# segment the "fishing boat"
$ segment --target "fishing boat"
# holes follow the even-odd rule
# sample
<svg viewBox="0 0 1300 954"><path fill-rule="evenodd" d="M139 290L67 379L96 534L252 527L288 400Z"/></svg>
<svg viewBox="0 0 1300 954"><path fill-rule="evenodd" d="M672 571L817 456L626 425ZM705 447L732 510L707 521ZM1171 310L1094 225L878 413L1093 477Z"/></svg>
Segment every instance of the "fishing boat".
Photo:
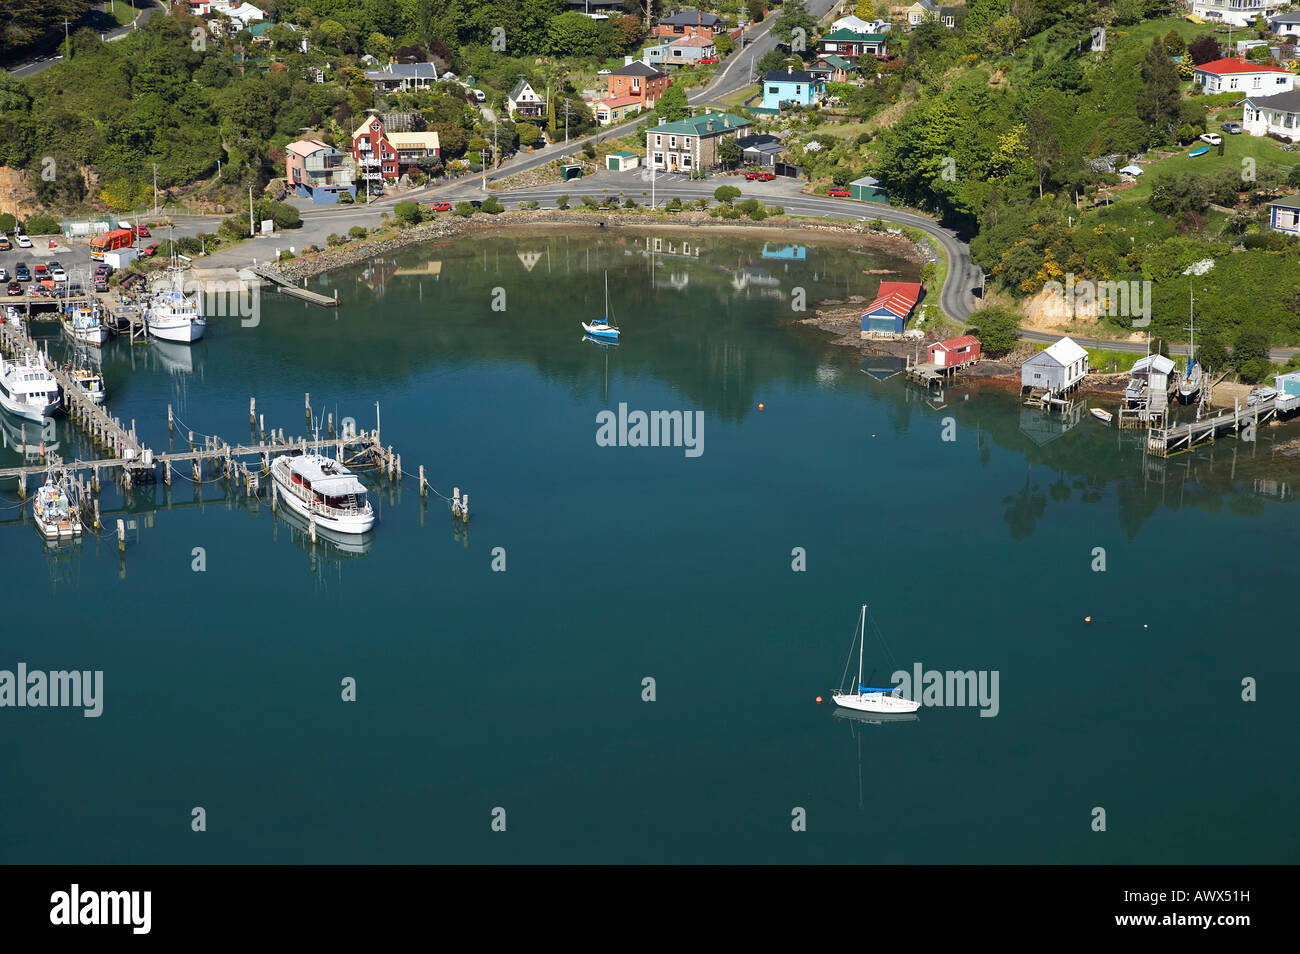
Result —
<svg viewBox="0 0 1300 954"><path fill-rule="evenodd" d="M272 461L271 474L280 496L292 510L310 520L313 516L318 526L342 534L362 534L372 529L375 522L374 509L368 500L365 486L341 462L316 453L304 453L293 455L283 455Z"/></svg>
<svg viewBox="0 0 1300 954"><path fill-rule="evenodd" d="M620 329L612 323L609 306L608 283L608 276L606 272L605 277L605 318L592 322L580 322L586 334L598 340L618 342L620 336Z"/></svg>
<svg viewBox="0 0 1300 954"><path fill-rule="evenodd" d="M80 535L83 529L66 473L60 468L52 467L47 471L45 483L38 489L33 504L34 519L39 531L48 539L69 539Z"/></svg>
<svg viewBox="0 0 1300 954"><path fill-rule="evenodd" d="M65 332L76 342L100 347L108 340L109 330L102 320L97 309L87 305L77 305L71 307L61 315L61 323Z"/></svg>
<svg viewBox="0 0 1300 954"><path fill-rule="evenodd" d="M844 691L844 680L847 676L852 658L851 647L840 689L832 693L832 698L836 705L856 711L879 713L914 713L920 706L919 702L902 697L900 687L877 688L867 687L862 684L862 671L865 642L866 604L862 604L859 625L854 634L859 637L856 690Z"/></svg>
<svg viewBox="0 0 1300 954"><path fill-rule="evenodd" d="M1113 420L1113 414L1101 408L1090 408L1089 413L1098 420L1107 425L1111 424Z"/></svg>
<svg viewBox="0 0 1300 954"><path fill-rule="evenodd" d="M27 351L12 360L0 354L0 403L7 411L25 419L38 422L54 413L61 404L60 386L46 365L44 357L38 352Z"/></svg>
<svg viewBox="0 0 1300 954"><path fill-rule="evenodd" d="M1191 291L1189 301L1189 325L1190 337L1189 352L1185 371L1179 376L1178 385L1178 396L1180 403L1185 405L1193 403L1200 391L1202 383L1203 370L1195 358L1194 339L1194 291Z"/></svg>
<svg viewBox="0 0 1300 954"><path fill-rule="evenodd" d="M188 344L200 339L206 330L206 321L200 314L198 303L185 295L181 276L183 271L176 262L173 250L173 261L168 271L171 277L169 282L157 286L146 307L145 317L148 334L161 340Z"/></svg>
<svg viewBox="0 0 1300 954"><path fill-rule="evenodd" d="M79 366L69 369L68 374L73 384L97 405L103 404L106 396L106 390L102 374L88 367ZM65 403L69 400L65 394Z"/></svg>

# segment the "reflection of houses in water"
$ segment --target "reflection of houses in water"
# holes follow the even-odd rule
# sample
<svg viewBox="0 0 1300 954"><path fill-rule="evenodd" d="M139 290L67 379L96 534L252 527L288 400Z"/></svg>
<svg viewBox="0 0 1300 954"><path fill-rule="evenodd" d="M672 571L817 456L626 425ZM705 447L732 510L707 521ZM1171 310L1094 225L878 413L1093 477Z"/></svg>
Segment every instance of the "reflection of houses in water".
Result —
<svg viewBox="0 0 1300 954"><path fill-rule="evenodd" d="M658 278L654 279L654 287L662 289L668 289L676 291L683 291L688 287L690 278L688 273L684 272L672 272L665 278Z"/></svg>
<svg viewBox="0 0 1300 954"><path fill-rule="evenodd" d="M1045 411L1037 408L1021 407L1020 430L1040 447L1056 439L1079 424L1088 413L1083 402L1072 402L1058 414Z"/></svg>
<svg viewBox="0 0 1300 954"><path fill-rule="evenodd" d="M405 276L440 278L442 264L441 260L432 260L415 266L396 268L392 273L392 277Z"/></svg>
<svg viewBox="0 0 1300 954"><path fill-rule="evenodd" d="M905 365L905 359L894 355L867 353L861 357L861 371L880 381L885 381L903 372Z"/></svg>
<svg viewBox="0 0 1300 954"><path fill-rule="evenodd" d="M798 245L780 245L770 242L765 242L762 251L762 259L774 259L790 261L803 261L806 257L806 247Z"/></svg>
<svg viewBox="0 0 1300 954"><path fill-rule="evenodd" d="M1292 497L1289 486L1286 482L1262 479L1254 479L1253 488L1256 494L1275 498L1279 500L1286 500Z"/></svg>
<svg viewBox="0 0 1300 954"><path fill-rule="evenodd" d="M398 264L381 259L372 259L367 262L358 279L360 283L365 285L377 295L382 296L386 291L387 283L398 271Z"/></svg>
<svg viewBox="0 0 1300 954"><path fill-rule="evenodd" d="M517 256L527 271L531 272L535 266L543 257L545 253L542 251L521 251L517 252Z"/></svg>
<svg viewBox="0 0 1300 954"><path fill-rule="evenodd" d="M742 267L733 274L731 282L732 286L736 291L745 293L746 297L768 297L779 298L783 295L780 286L780 279L763 269L751 267Z"/></svg>

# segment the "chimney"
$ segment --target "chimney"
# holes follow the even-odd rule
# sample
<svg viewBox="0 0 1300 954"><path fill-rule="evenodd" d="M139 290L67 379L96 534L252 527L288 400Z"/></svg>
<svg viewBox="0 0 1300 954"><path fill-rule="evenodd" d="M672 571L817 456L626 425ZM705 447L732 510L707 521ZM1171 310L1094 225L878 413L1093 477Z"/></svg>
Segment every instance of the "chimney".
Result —
<svg viewBox="0 0 1300 954"><path fill-rule="evenodd" d="M730 115L725 113L724 118L724 128L730 129Z"/></svg>
<svg viewBox="0 0 1300 954"><path fill-rule="evenodd" d="M792 69L792 65L788 65L788 75L792 75L793 70Z"/></svg>
<svg viewBox="0 0 1300 954"><path fill-rule="evenodd" d="M658 125L662 125L666 123L667 122L666 117L662 116L659 117Z"/></svg>
<svg viewBox="0 0 1300 954"><path fill-rule="evenodd" d="M709 119L706 125L706 132L712 132L714 123L712 119Z"/></svg>

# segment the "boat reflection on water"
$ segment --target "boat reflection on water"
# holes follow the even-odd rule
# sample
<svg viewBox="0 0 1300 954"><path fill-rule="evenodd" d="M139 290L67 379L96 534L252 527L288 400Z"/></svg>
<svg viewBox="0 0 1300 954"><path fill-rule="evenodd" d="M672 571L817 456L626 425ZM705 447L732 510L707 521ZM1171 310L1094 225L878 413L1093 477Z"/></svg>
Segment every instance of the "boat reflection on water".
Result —
<svg viewBox="0 0 1300 954"><path fill-rule="evenodd" d="M919 721L918 713L886 713L859 711L841 708L836 708L833 714L836 719L841 719L860 724L876 724L914 722Z"/></svg>
<svg viewBox="0 0 1300 954"><path fill-rule="evenodd" d="M21 456L24 463L35 463L43 460L42 449L46 455L58 451L60 444L56 439L57 435L56 422L48 417L39 422L22 420L0 410L0 438L3 442L3 447Z"/></svg>
<svg viewBox="0 0 1300 954"><path fill-rule="evenodd" d="M356 534L338 534L318 525L316 531L316 544L312 544L308 520L281 503L276 512L276 530L278 539L281 523L285 524L294 543L307 552L335 560L351 559L367 555L372 549L374 533Z"/></svg>
<svg viewBox="0 0 1300 954"><path fill-rule="evenodd" d="M192 374L195 370L195 358L202 356L203 346L170 342L152 338L149 345L152 353L157 357L159 366L173 374Z"/></svg>

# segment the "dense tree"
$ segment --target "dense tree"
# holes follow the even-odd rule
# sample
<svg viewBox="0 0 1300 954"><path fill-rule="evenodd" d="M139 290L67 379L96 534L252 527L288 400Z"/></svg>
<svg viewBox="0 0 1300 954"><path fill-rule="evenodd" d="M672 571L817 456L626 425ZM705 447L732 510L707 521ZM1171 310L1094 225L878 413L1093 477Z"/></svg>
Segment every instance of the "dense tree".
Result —
<svg viewBox="0 0 1300 954"><path fill-rule="evenodd" d="M1179 79L1161 40L1158 36L1153 40L1141 65L1141 77L1142 85L1137 98L1136 107L1139 118L1148 123L1158 136L1172 138L1178 125L1181 101Z"/></svg>
<svg viewBox="0 0 1300 954"><path fill-rule="evenodd" d="M1218 41L1210 33L1192 40L1187 46L1186 50L1195 65L1200 65L1220 58L1220 49Z"/></svg>

